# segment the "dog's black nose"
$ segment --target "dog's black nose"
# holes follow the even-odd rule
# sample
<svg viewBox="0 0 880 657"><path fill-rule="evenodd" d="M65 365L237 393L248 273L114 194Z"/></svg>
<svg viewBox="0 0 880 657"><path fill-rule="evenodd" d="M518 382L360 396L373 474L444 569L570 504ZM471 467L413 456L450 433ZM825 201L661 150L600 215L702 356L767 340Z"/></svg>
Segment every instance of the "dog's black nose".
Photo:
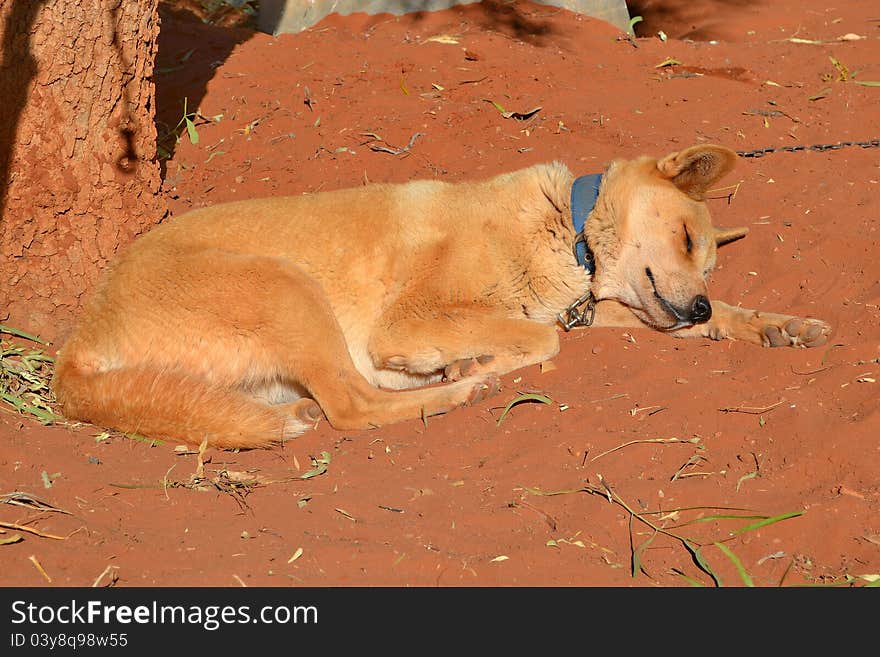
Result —
<svg viewBox="0 0 880 657"><path fill-rule="evenodd" d="M707 322L711 317L712 313L712 308L709 299L703 295L698 295L692 300L690 319L696 324Z"/></svg>

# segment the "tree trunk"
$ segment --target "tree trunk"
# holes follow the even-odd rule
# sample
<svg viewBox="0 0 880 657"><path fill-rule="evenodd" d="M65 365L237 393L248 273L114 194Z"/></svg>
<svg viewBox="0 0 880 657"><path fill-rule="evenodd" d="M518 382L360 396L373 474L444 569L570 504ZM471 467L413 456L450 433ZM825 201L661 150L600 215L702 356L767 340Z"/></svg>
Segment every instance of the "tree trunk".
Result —
<svg viewBox="0 0 880 657"><path fill-rule="evenodd" d="M84 296L119 247L162 219L167 209L160 194L160 167L155 158L154 87L151 79L159 32L158 0L0 0L0 245L0 322L57 341L68 331Z"/></svg>

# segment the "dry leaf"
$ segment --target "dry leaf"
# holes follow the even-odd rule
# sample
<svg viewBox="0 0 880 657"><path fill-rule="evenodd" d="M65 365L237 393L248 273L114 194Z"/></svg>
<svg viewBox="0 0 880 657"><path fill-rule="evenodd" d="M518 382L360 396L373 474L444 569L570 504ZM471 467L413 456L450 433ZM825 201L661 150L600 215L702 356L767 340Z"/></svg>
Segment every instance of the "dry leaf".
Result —
<svg viewBox="0 0 880 657"><path fill-rule="evenodd" d="M434 42L444 44L448 44L452 45L460 43L454 36L448 35L443 34L441 35L437 35L427 38L424 42Z"/></svg>

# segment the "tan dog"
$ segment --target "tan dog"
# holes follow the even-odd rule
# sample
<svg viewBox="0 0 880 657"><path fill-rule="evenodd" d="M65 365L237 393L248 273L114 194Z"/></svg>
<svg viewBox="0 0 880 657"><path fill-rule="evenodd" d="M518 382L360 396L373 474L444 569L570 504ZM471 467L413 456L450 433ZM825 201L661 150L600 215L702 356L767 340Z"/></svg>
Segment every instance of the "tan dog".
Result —
<svg viewBox="0 0 880 657"><path fill-rule="evenodd" d="M742 236L746 231L715 231L703 199L705 191L732 169L737 155L725 148L704 144L658 159L615 160L608 168L583 233L596 261L594 274L574 260L570 198L574 176L560 163L536 166L478 183L415 182L399 185L379 185L304 196L235 202L190 212L138 239L107 273L58 359L54 388L66 416L153 437L224 447L260 448L294 436L313 426L323 414L336 429L361 429L445 412L497 392L500 374L554 357L559 348L557 318L592 291L593 326L647 326L679 336L730 338L767 346L823 344L831 328L821 321L746 310L708 299L706 277L715 265L716 245Z"/></svg>

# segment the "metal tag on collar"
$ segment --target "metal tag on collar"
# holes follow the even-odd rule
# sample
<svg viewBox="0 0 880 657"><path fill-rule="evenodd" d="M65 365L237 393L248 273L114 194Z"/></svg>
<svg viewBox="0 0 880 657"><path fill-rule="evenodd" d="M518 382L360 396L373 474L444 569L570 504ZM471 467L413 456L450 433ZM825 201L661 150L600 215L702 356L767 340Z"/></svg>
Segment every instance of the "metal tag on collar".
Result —
<svg viewBox="0 0 880 657"><path fill-rule="evenodd" d="M594 255L588 244L583 231L576 235L573 245L573 253L579 264L585 268L587 272L591 275L595 273L595 264Z"/></svg>
<svg viewBox="0 0 880 657"><path fill-rule="evenodd" d="M568 307L561 313L557 317L559 323L566 332L576 327L587 327L592 325L595 317L595 300L592 295L592 292L588 292ZM584 306L583 310L579 310L580 306Z"/></svg>

